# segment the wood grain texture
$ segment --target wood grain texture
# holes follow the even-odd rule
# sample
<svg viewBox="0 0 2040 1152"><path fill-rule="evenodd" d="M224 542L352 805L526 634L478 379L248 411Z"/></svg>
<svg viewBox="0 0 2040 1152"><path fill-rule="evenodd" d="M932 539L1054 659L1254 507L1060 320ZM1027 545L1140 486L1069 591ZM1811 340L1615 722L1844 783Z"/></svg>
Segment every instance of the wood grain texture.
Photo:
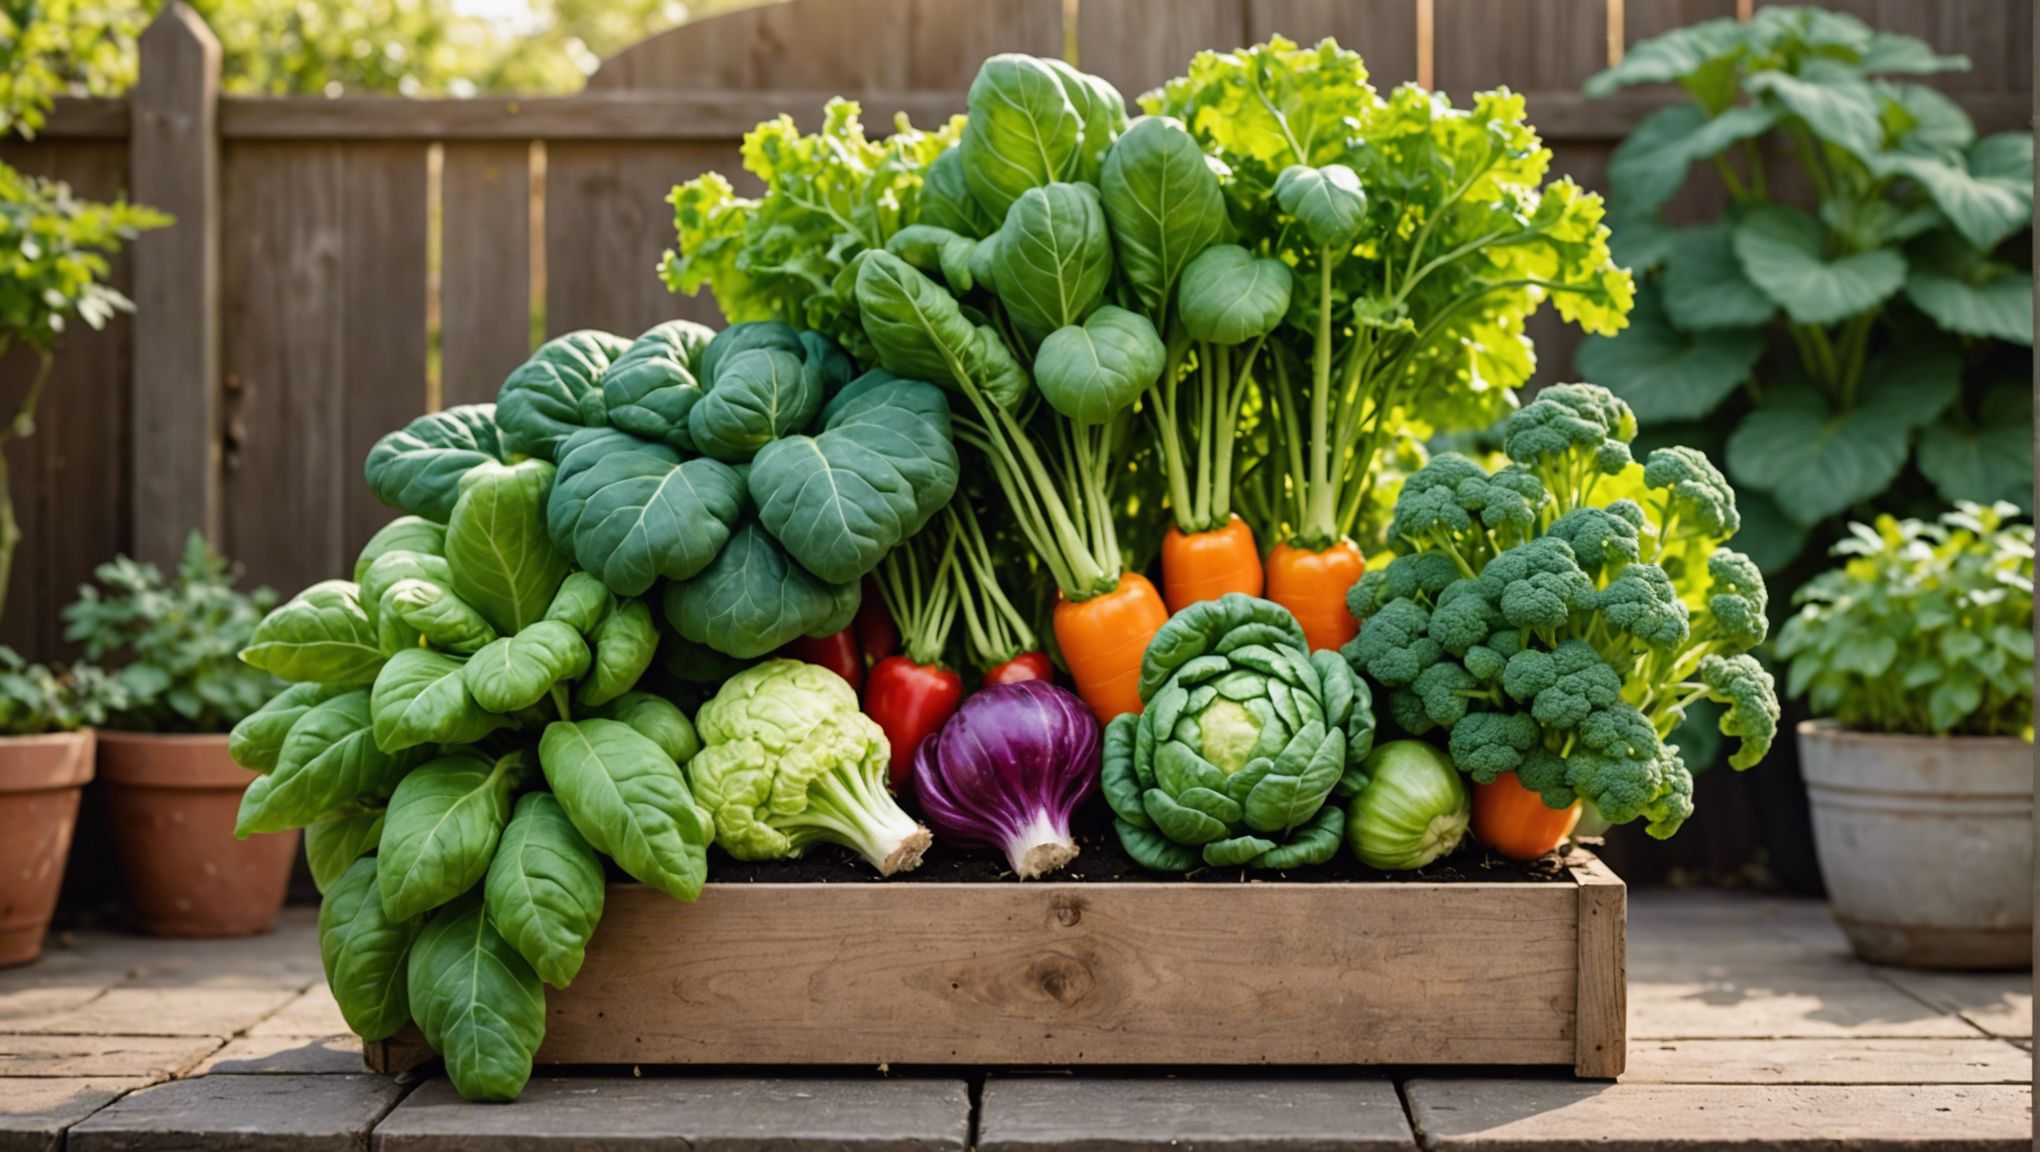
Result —
<svg viewBox="0 0 2040 1152"><path fill-rule="evenodd" d="M2033 36L2034 10L2032 0L1967 0L1961 3L1920 3L1915 0L1814 0L1816 5L1852 14L1881 30L1913 36L1925 40L1938 52L1964 54L1971 58L1972 69L1916 78L1953 95L1977 92L2025 94L2033 91Z"/></svg>
<svg viewBox="0 0 2040 1152"><path fill-rule="evenodd" d="M1302 45L1310 45L1330 35L1343 47L1360 53L1369 69L1370 81L1380 92L1417 79L1417 0L1248 0L1248 42L1261 43L1278 34Z"/></svg>
<svg viewBox="0 0 2040 1152"><path fill-rule="evenodd" d="M1202 49L1225 50L1255 42L1249 38L1246 0L1202 0L1193 4L1172 0L1084 0L1078 10L1078 66L1087 72L1101 76L1117 87L1130 103L1142 93L1184 73L1191 58Z"/></svg>
<svg viewBox="0 0 2040 1152"><path fill-rule="evenodd" d="M1435 0L1435 86L1463 105L1473 93L1504 86L1521 93L1576 92L1585 79L1606 66L1606 0L1546 0L1538 4L1494 3L1489 0Z"/></svg>
<svg viewBox="0 0 2040 1152"><path fill-rule="evenodd" d="M693 298L668 292L656 273L662 254L676 243L672 212L665 199L674 185L712 169L734 177L742 172L735 140L719 145L700 143L649 144L626 151L592 144L556 142L548 145L546 165L546 321L548 337L590 326L632 337L664 320L680 317L720 326L723 318L709 292ZM747 176L737 183L742 194L750 194L757 182Z"/></svg>
<svg viewBox="0 0 2040 1152"><path fill-rule="evenodd" d="M526 143L461 143L445 145L442 172L441 350L442 402L445 406L493 401L504 378L529 355L531 340L531 146Z"/></svg>
<svg viewBox="0 0 2040 1152"><path fill-rule="evenodd" d="M1611 1079L1621 1074L1626 1066L1627 973L1625 949L1627 891L1623 883L1604 863L1590 856L1570 869L1578 885L1578 981L1575 1073L1581 1077Z"/></svg>

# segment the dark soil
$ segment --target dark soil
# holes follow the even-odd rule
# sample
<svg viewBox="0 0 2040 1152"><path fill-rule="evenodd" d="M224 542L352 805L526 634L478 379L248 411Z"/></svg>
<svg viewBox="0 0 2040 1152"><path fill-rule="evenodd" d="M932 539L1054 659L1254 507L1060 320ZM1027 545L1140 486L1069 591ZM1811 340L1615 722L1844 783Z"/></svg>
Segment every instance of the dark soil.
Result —
<svg viewBox="0 0 2040 1152"><path fill-rule="evenodd" d="M1073 833L1082 853L1069 865L1044 877L1042 881L1235 883L1261 881L1318 883L1493 882L1551 883L1568 881L1564 864L1556 854L1522 864L1490 853L1470 841L1456 852L1416 871L1384 872L1367 867L1343 849L1329 864L1280 872L1240 868L1204 868L1181 877L1150 872L1134 861L1122 848L1101 803L1092 802L1073 820ZM710 883L972 883L1015 882L1004 855L994 851L957 849L943 844L939 837L918 868L882 881L874 868L850 851L833 845L815 846L801 859L761 862L736 861L717 849L711 849L708 872Z"/></svg>

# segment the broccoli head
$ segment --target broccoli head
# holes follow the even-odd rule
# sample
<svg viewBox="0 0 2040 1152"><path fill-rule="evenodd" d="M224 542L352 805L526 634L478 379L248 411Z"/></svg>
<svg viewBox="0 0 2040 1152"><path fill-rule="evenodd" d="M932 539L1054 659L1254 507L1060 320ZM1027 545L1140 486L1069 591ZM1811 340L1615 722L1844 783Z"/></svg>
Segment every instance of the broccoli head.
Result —
<svg viewBox="0 0 2040 1152"><path fill-rule="evenodd" d="M1409 687L1419 697L1426 715L1436 725L1450 729L1467 715L1470 701L1461 691L1479 691L1482 685L1462 666L1450 660L1442 659L1422 671Z"/></svg>
<svg viewBox="0 0 2040 1152"><path fill-rule="evenodd" d="M1656 564L1638 563L1628 566L1597 595L1597 607L1605 622L1653 648L1671 652L1684 644L1690 635L1689 614L1666 572Z"/></svg>
<svg viewBox="0 0 2040 1152"><path fill-rule="evenodd" d="M1409 736L1420 737L1438 727L1426 710L1424 699L1411 687L1399 687L1390 691L1388 699L1390 715L1396 726Z"/></svg>
<svg viewBox="0 0 2040 1152"><path fill-rule="evenodd" d="M1762 644L1768 635L1768 593L1761 574L1754 562L1746 555L1726 549L1718 549L1709 557L1708 568L1711 583L1707 610L1711 619L1710 634L1724 639L1739 649L1747 650Z"/></svg>
<svg viewBox="0 0 2040 1152"><path fill-rule="evenodd" d="M1646 832L1654 838L1663 839L1673 835L1693 811L1693 779L1682 758L1675 748L1667 746L1663 750L1660 768L1661 789L1657 797L1645 807L1642 814L1646 819Z"/></svg>
<svg viewBox="0 0 2040 1152"><path fill-rule="evenodd" d="M1670 783L1665 774L1666 752L1649 720L1633 706L1618 700L1587 715L1577 728L1578 740L1567 758L1567 781L1576 793L1592 802L1607 820L1621 824L1641 816L1658 801Z"/></svg>
<svg viewBox="0 0 2040 1152"><path fill-rule="evenodd" d="M1451 584L1436 599L1436 608L1432 611L1428 635L1447 651L1462 656L1471 648L1487 640L1491 633L1505 624L1501 614L1486 598L1479 580L1461 579Z"/></svg>
<svg viewBox="0 0 2040 1152"><path fill-rule="evenodd" d="M1592 581L1579 566L1568 543L1547 535L1501 553L1479 574L1482 595L1497 606L1509 626L1557 628L1565 624L1573 611L1593 611L1597 593Z"/></svg>
<svg viewBox="0 0 2040 1152"><path fill-rule="evenodd" d="M1538 793L1547 807L1556 810L1566 808L1575 800L1577 795L1568 781L1568 760L1547 749L1541 742L1535 744L1523 754L1522 763L1516 770L1518 781L1524 788Z"/></svg>
<svg viewBox="0 0 2040 1152"><path fill-rule="evenodd" d="M1395 567L1395 561L1386 566L1366 571L1349 589L1347 595L1348 610L1356 619L1363 621L1377 612L1381 606L1394 597L1386 595L1387 571Z"/></svg>
<svg viewBox="0 0 2040 1152"><path fill-rule="evenodd" d="M1730 656L1708 655L1701 660L1699 670L1701 681L1730 705L1719 722L1722 734L1739 737L1740 744L1728 763L1738 770L1751 767L1764 756L1775 738L1780 711L1773 678L1754 657L1744 654Z"/></svg>
<svg viewBox="0 0 2040 1152"><path fill-rule="evenodd" d="M1484 474L1462 480L1453 492L1458 506L1470 513L1478 513L1482 524L1491 531L1511 530L1528 537L1535 524L1537 511L1550 499L1543 484L1534 474L1517 465L1510 465L1490 476Z"/></svg>
<svg viewBox="0 0 2040 1152"><path fill-rule="evenodd" d="M1636 519L1632 520L1612 509L1585 506L1564 514L1552 523L1546 534L1565 541L1571 548L1580 567L1591 576L1598 576L1605 568L1619 570L1625 565L1636 561L1640 554L1638 527L1642 520L1642 510L1631 501L1617 501L1635 511Z"/></svg>
<svg viewBox="0 0 2040 1152"><path fill-rule="evenodd" d="M1490 783L1503 773L1517 770L1522 764L1526 753L1538 746L1542 731L1528 714L1517 712L1472 712L1462 718L1451 729L1449 750L1455 765L1479 783Z"/></svg>
<svg viewBox="0 0 2040 1152"><path fill-rule="evenodd" d="M1670 516L1698 528L1709 536L1724 540L1734 535L1740 526L1733 488L1702 452L1688 447L1672 446L1655 449L1647 458L1644 468L1644 483L1648 488L1668 490Z"/></svg>
<svg viewBox="0 0 2040 1152"><path fill-rule="evenodd" d="M1387 535L1391 544L1414 549L1427 537L1447 536L1468 531L1474 523L1467 510L1459 504L1456 493L1459 484L1472 480L1487 481L1487 473L1474 461L1454 453L1440 453L1405 479L1396 501Z"/></svg>
<svg viewBox="0 0 2040 1152"><path fill-rule="evenodd" d="M1484 683L1491 683L1499 680L1506 666L1507 657L1488 645L1475 645L1467 649L1462 658L1464 666L1475 678Z"/></svg>
<svg viewBox="0 0 2040 1152"><path fill-rule="evenodd" d="M1462 574L1449 555L1439 552L1421 552L1398 557L1380 570L1384 575L1377 596L1384 600L1400 598L1417 599L1421 597L1437 602L1437 596L1450 585L1462 579Z"/></svg>
<svg viewBox="0 0 2040 1152"><path fill-rule="evenodd" d="M1510 658L1501 677L1504 690L1519 701L1527 701L1537 722L1549 728L1573 729L1598 710L1610 707L1620 700L1622 684L1620 676L1604 662L1593 647L1581 639L1567 639L1549 653L1529 649Z"/></svg>
<svg viewBox="0 0 2040 1152"><path fill-rule="evenodd" d="M1341 649L1341 653L1353 669L1368 676L1381 685L1393 688L1410 684L1426 668L1437 662L1443 655L1443 648L1426 634L1430 623L1430 613L1410 599L1400 598L1390 601L1362 621L1358 635Z"/></svg>
<svg viewBox="0 0 2040 1152"><path fill-rule="evenodd" d="M1504 452L1511 460L1531 468L1562 469L1561 459L1570 454L1586 454L1600 473L1614 475L1633 462L1627 444L1636 435L1637 423L1629 406L1606 389L1592 384L1555 384L1540 391L1534 400L1510 416L1503 429Z"/></svg>

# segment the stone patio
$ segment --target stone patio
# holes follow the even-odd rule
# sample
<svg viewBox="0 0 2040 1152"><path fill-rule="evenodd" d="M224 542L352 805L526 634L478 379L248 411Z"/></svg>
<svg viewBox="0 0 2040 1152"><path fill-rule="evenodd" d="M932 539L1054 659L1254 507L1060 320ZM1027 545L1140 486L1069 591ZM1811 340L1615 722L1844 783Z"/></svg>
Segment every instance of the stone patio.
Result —
<svg viewBox="0 0 2040 1152"><path fill-rule="evenodd" d="M1227 1152L1367 1152L1421 1148L1546 1149L2022 1149L2032 1146L2030 976L1910 973L1854 961L1820 904L1805 900L1648 890L1630 894L1628 1072L1616 1083L1575 1081L1569 1074L1479 1069L1195 1073L1007 1072L992 1069L704 1074L645 1068L604 1075L540 1072L516 1106L467 1106L441 1077L369 1075L323 984L311 910L290 909L274 934L235 942L176 942L97 932L53 940L42 962L0 974L0 1152L120 1152L154 1149L417 1152L487 1152L515 1148L601 1152L683 1146L695 1152L964 1152L1127 1152L1148 1147Z"/></svg>

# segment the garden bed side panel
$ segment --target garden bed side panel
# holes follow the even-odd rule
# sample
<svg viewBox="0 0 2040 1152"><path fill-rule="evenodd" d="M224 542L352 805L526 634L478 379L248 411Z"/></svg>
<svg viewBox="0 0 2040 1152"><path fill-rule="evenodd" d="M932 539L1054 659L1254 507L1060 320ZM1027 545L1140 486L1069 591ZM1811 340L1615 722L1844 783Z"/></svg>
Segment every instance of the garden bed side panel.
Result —
<svg viewBox="0 0 2040 1152"><path fill-rule="evenodd" d="M1618 1075L1623 1065L1625 888L1605 866L1590 859L1571 868L1572 883L1237 884L710 885L692 906L638 885L614 885L584 967L569 991L550 991L542 1064L1034 1064L1560 1064L1592 1078ZM371 1066L392 1070L425 1058L414 1029L367 1049Z"/></svg>

